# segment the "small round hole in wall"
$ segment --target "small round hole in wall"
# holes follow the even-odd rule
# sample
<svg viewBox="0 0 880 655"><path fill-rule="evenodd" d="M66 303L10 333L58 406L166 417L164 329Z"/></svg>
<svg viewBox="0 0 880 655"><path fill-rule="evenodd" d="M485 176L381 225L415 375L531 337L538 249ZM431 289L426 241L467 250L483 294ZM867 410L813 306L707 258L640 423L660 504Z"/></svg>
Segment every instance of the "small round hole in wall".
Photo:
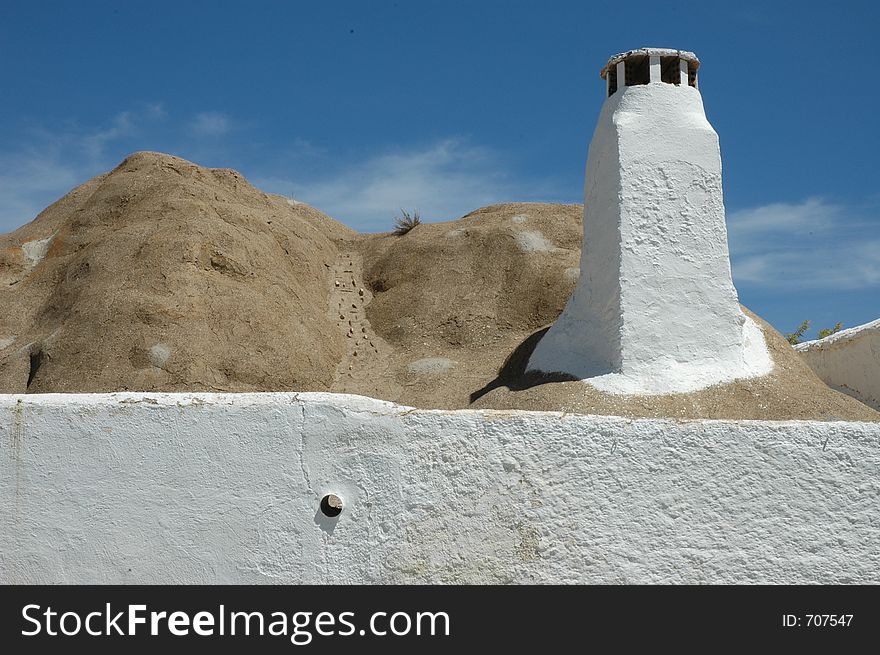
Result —
<svg viewBox="0 0 880 655"><path fill-rule="evenodd" d="M336 517L342 512L343 506L342 498L334 494L327 494L321 499L320 506L321 512L326 516L331 518Z"/></svg>

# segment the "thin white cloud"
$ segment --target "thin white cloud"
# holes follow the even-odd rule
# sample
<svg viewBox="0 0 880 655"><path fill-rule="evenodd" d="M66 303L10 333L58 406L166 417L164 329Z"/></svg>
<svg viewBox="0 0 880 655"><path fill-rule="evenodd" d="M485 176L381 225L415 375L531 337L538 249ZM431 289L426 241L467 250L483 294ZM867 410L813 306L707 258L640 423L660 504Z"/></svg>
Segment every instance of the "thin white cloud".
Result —
<svg viewBox="0 0 880 655"><path fill-rule="evenodd" d="M830 204L820 198L812 197L800 203L774 203L733 212L729 216L730 233L745 236L752 234L764 234L768 232L788 233L795 230L802 231L833 229L844 210L841 206Z"/></svg>
<svg viewBox="0 0 880 655"><path fill-rule="evenodd" d="M103 154L107 144L111 142L132 134L134 128L132 114L131 112L126 111L118 114L113 117L108 126L86 134L80 135L78 140L86 151L88 156L93 159L99 159Z"/></svg>
<svg viewBox="0 0 880 655"><path fill-rule="evenodd" d="M25 151L16 153L0 153L0 213L0 233L13 229L33 219L46 205L46 198L57 198L74 186L79 180L75 171L54 156L42 153Z"/></svg>
<svg viewBox="0 0 880 655"><path fill-rule="evenodd" d="M268 167L263 157L253 168L241 167L257 187L303 200L358 229L368 231L389 230L401 209L418 210L425 221L453 219L479 207L498 202L542 200L551 202L562 195L556 182L518 177L503 154L459 138L445 138L420 147L386 149L378 154L357 158L348 153L335 153L297 137L288 141L288 151L272 155L276 163ZM36 214L80 183L115 166L127 154L140 149L160 150L212 165L223 165L231 159L227 140L215 138L244 128L222 111L204 111L181 121L168 120L168 112L160 102L118 113L101 125L85 128L72 120L60 128L32 129L17 147L0 145L0 232L12 230L34 218Z"/></svg>
<svg viewBox="0 0 880 655"><path fill-rule="evenodd" d="M479 207L497 202L542 198L550 195L546 183L517 184L505 167L500 156L489 149L471 144L463 139L449 138L419 148L401 149L376 155L317 177L305 175L297 179L270 177L255 178L255 183L266 190L290 196L310 204L360 230L389 230L401 208L418 211L425 220L446 220L456 218Z"/></svg>
<svg viewBox="0 0 880 655"><path fill-rule="evenodd" d="M197 134L201 136L212 137L222 136L228 133L232 128L232 120L228 115L222 112L214 111L205 111L197 114L192 122L192 130Z"/></svg>
<svg viewBox="0 0 880 655"><path fill-rule="evenodd" d="M158 102L154 103L148 103L145 108L145 112L148 117L155 119L161 119L167 117L167 112L164 103Z"/></svg>
<svg viewBox="0 0 880 655"><path fill-rule="evenodd" d="M732 266L736 282L765 287L809 289L856 289L880 286L880 238L870 238L878 232L878 219L866 220L859 209L829 202L819 198L809 198L799 203L776 203L730 212L728 220Z"/></svg>
<svg viewBox="0 0 880 655"><path fill-rule="evenodd" d="M120 112L109 119L105 124L85 129L74 123L68 123L61 129L35 128L29 131L27 141L18 147L0 149L0 233L12 230L32 220L39 212L79 184L119 163L107 153L121 143L138 134L144 125L163 119L166 114L161 104L152 104L140 109Z"/></svg>

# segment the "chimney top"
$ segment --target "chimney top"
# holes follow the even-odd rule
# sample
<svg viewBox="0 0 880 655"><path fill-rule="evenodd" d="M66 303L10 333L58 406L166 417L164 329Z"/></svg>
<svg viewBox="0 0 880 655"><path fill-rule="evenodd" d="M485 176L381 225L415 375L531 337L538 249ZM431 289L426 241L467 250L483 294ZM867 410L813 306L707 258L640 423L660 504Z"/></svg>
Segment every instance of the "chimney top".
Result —
<svg viewBox="0 0 880 655"><path fill-rule="evenodd" d="M645 47L617 54L611 57L600 72L600 78L606 79L607 74L616 67L616 64L632 57L648 57L652 56L661 57L675 57L687 61L693 70L699 69L700 61L694 52L665 48L659 48Z"/></svg>
<svg viewBox="0 0 880 655"><path fill-rule="evenodd" d="M646 47L629 51L612 56L600 72L600 77L606 81L607 97L611 96L620 88L661 82L678 86L698 87L697 70L700 64L698 58L693 52L664 48L650 48Z"/></svg>

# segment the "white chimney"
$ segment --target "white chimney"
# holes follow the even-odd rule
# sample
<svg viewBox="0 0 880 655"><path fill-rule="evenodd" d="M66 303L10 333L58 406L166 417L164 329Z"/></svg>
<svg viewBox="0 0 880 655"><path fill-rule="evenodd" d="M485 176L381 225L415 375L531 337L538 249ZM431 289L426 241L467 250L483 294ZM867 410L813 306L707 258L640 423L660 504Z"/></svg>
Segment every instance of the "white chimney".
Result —
<svg viewBox="0 0 880 655"><path fill-rule="evenodd" d="M698 59L693 53L668 49L644 48L613 56L601 71L608 92L589 148L585 184L584 236L579 281L562 314L538 344L529 361L529 370L572 374L607 392L639 394L686 392L735 379L762 376L773 368L760 328L742 313L731 277L722 190L721 163L718 136L706 118L697 84Z"/></svg>

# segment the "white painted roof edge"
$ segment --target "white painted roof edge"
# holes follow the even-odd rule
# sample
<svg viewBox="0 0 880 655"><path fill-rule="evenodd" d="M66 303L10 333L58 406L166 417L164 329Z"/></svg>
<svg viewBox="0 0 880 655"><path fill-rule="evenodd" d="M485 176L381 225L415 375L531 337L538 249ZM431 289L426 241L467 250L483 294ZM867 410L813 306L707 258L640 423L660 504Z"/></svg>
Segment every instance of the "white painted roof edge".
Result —
<svg viewBox="0 0 880 655"><path fill-rule="evenodd" d="M850 340L868 333L875 332L880 333L880 318L868 323L850 328L845 329L824 338L804 342L794 345L795 349L800 352L804 352L815 349L820 349L833 344Z"/></svg>
<svg viewBox="0 0 880 655"><path fill-rule="evenodd" d="M0 394L0 409L12 410L39 407L64 407L73 411L85 407L92 408L111 405L148 407L191 406L277 407L286 404L299 404L315 406L331 406L337 409L388 417L399 416L440 415L469 417L491 421L508 419L541 420L552 418L568 421L586 421L607 425L645 423L660 426L672 424L697 424L731 426L745 426L760 425L781 430L788 426L808 426L812 425L835 426L845 430L855 427L868 427L880 433L880 423L851 421L695 419L657 418L637 418L608 415L577 414L559 411L472 409L452 410L415 408L364 396L322 392L260 392L238 393L194 392L114 392L103 393Z"/></svg>
<svg viewBox="0 0 880 655"><path fill-rule="evenodd" d="M689 61L694 62L696 68L699 68L700 63L698 58L694 52L665 48L658 48L646 47L631 50L617 54L609 58L608 63L600 70L600 77L604 79L608 71L620 61L632 55L665 56L676 56Z"/></svg>

